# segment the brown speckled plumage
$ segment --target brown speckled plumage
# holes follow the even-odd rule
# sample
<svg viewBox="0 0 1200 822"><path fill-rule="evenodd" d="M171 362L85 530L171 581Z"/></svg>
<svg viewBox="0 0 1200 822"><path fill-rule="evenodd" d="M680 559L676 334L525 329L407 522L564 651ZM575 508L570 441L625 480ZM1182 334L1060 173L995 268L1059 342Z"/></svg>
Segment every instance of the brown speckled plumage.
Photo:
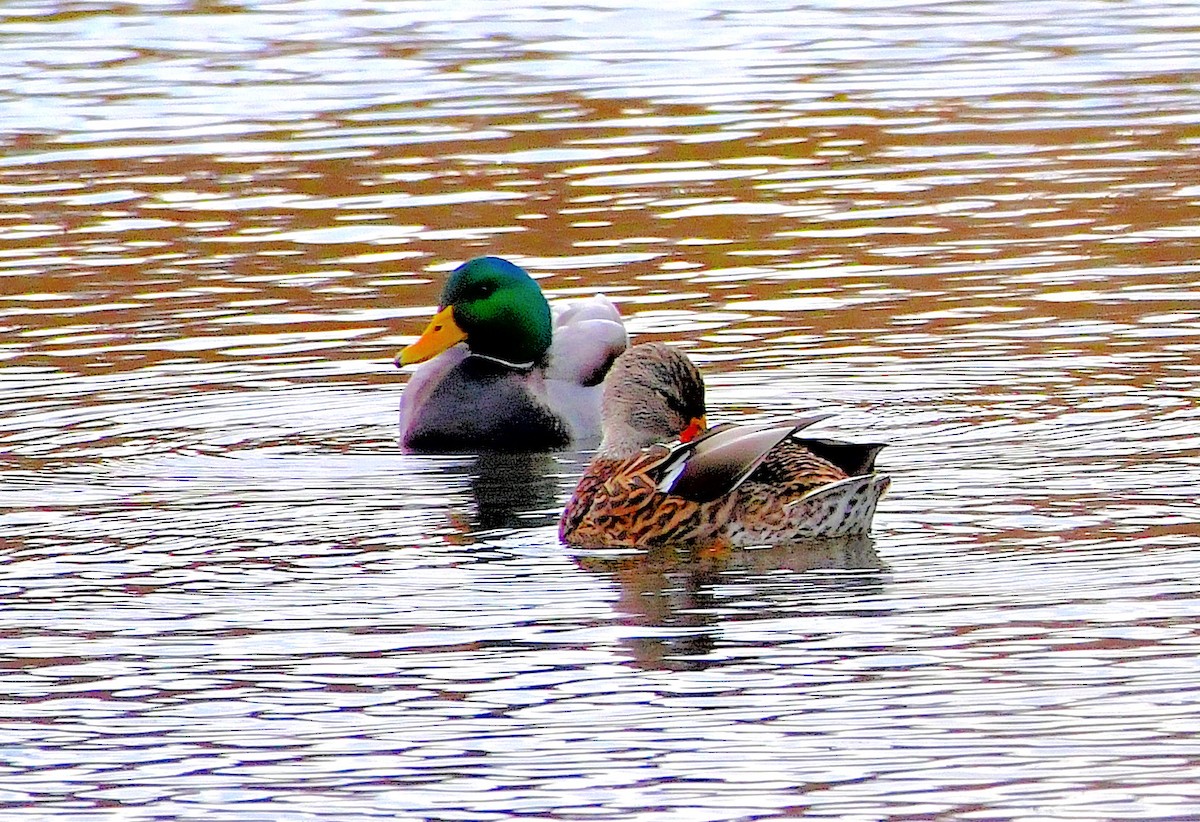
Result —
<svg viewBox="0 0 1200 822"><path fill-rule="evenodd" d="M603 441L595 459L586 470L560 520L560 537L566 542L587 547L642 546L670 543L713 543L744 546L853 535L868 532L876 504L888 486L889 478L874 473L874 458L882 445L861 445L797 436L800 431L824 416L768 425L720 425L690 442L671 445L693 417L703 416L703 383L699 373L680 351L660 344L642 344L622 354L605 384Z"/></svg>

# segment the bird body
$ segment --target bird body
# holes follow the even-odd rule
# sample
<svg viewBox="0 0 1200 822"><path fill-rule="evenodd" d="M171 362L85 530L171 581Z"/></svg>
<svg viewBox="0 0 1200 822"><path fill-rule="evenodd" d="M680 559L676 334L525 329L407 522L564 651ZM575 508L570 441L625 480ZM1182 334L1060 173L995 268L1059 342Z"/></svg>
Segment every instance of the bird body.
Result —
<svg viewBox="0 0 1200 822"><path fill-rule="evenodd" d="M661 344L642 344L619 357L605 383L603 438L598 454L586 470L560 520L560 537L566 542L587 547L636 547L667 543L715 543L738 547L847 536L869 532L875 507L891 480L874 472L874 460L882 445L849 443L803 436L801 432L829 415L756 425L723 424L694 437L689 435L704 423L703 383L699 373L682 352Z"/></svg>
<svg viewBox="0 0 1200 822"><path fill-rule="evenodd" d="M464 263L450 275L441 297L440 308L419 339L400 353L396 365L421 364L402 393L400 413L400 437L403 448L421 451L547 451L599 439L601 383L613 361L627 346L627 335L616 307L603 295L551 307L534 279L516 265L497 257L482 257Z"/></svg>

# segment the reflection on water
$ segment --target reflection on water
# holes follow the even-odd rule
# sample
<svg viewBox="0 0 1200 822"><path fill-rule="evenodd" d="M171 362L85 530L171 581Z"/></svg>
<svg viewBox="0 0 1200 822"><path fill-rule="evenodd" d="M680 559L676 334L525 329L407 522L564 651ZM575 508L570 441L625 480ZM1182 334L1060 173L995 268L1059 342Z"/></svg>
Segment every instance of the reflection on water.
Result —
<svg viewBox="0 0 1200 822"><path fill-rule="evenodd" d="M579 567L611 576L621 592L615 607L631 618L628 624L654 627L649 636L636 636L626 640L639 666L672 670L700 670L731 662L727 652L715 653L723 624L742 619L775 619L808 606L820 612L826 602L844 613L849 602L868 600L883 593L882 563L870 538L860 536L808 544L804 543L749 549L723 549L659 547L643 552L589 553L577 556ZM814 571L847 573L804 573Z"/></svg>
<svg viewBox="0 0 1200 822"><path fill-rule="evenodd" d="M67 4L30 0L0 8L0 498L1 802L7 818L293 820L578 818L1189 819L1200 815L1197 697L1200 451L1195 67L1200 59L1194 3L1089 0L844 3L817 0L779 9L708 0L672 6L392 2ZM455 264L486 252L514 258L556 298L603 291L618 303L636 338L682 344L707 373L712 421L832 411L822 435L891 442L880 461L894 481L866 544L700 554L577 555L557 543L553 522L589 454L420 457L398 453L395 350L415 337Z"/></svg>
<svg viewBox="0 0 1200 822"><path fill-rule="evenodd" d="M524 528L556 524L559 510L561 459L558 455L543 453L528 454L518 453L484 453L476 456L471 472L473 498L480 528L487 529Z"/></svg>

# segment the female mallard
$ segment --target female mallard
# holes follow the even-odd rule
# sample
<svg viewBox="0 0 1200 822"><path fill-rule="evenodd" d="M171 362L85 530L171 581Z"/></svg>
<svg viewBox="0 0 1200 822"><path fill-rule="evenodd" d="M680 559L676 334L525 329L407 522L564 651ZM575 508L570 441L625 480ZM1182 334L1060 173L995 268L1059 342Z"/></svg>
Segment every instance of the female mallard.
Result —
<svg viewBox="0 0 1200 822"><path fill-rule="evenodd" d="M469 261L452 272L443 290L438 311L419 338L397 355L397 366L426 363L412 375L402 395L400 410L400 444L410 450L439 451L488 450L548 450L600 437L600 385L612 362L627 347L627 335L615 306L602 295L551 309L538 285L523 269L499 257L481 257Z"/></svg>
<svg viewBox="0 0 1200 822"><path fill-rule="evenodd" d="M796 436L800 430L830 415L816 416L774 424L716 426L703 433L705 414L703 378L681 351L658 343L635 345L618 358L604 384L603 440L559 521L562 541L587 547L633 547L672 543L699 543L740 547L846 536L868 532L876 505L891 480L874 472L874 460L882 444L863 445Z"/></svg>

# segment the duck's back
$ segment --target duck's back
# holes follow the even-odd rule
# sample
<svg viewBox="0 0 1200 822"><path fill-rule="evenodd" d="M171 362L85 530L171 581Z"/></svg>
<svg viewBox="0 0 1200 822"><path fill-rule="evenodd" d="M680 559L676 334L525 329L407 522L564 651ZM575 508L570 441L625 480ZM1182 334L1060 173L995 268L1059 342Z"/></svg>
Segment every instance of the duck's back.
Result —
<svg viewBox="0 0 1200 822"><path fill-rule="evenodd" d="M725 527L726 535L733 545L750 545L816 538L840 537L869 531L877 502L891 482L887 478L873 473L875 455L883 446L790 437L775 447L735 493L737 500Z"/></svg>
<svg viewBox="0 0 1200 822"><path fill-rule="evenodd" d="M605 295L596 295L590 298L551 305L554 315L554 329L551 346L547 356L546 375L548 379L585 387L599 386L614 361L628 346L628 336L616 306Z"/></svg>
<svg viewBox="0 0 1200 822"><path fill-rule="evenodd" d="M555 321L553 338L543 373L546 404L566 426L573 441L581 445L595 444L600 440L602 384L614 361L628 346L628 336L616 307L603 294L553 305Z"/></svg>

